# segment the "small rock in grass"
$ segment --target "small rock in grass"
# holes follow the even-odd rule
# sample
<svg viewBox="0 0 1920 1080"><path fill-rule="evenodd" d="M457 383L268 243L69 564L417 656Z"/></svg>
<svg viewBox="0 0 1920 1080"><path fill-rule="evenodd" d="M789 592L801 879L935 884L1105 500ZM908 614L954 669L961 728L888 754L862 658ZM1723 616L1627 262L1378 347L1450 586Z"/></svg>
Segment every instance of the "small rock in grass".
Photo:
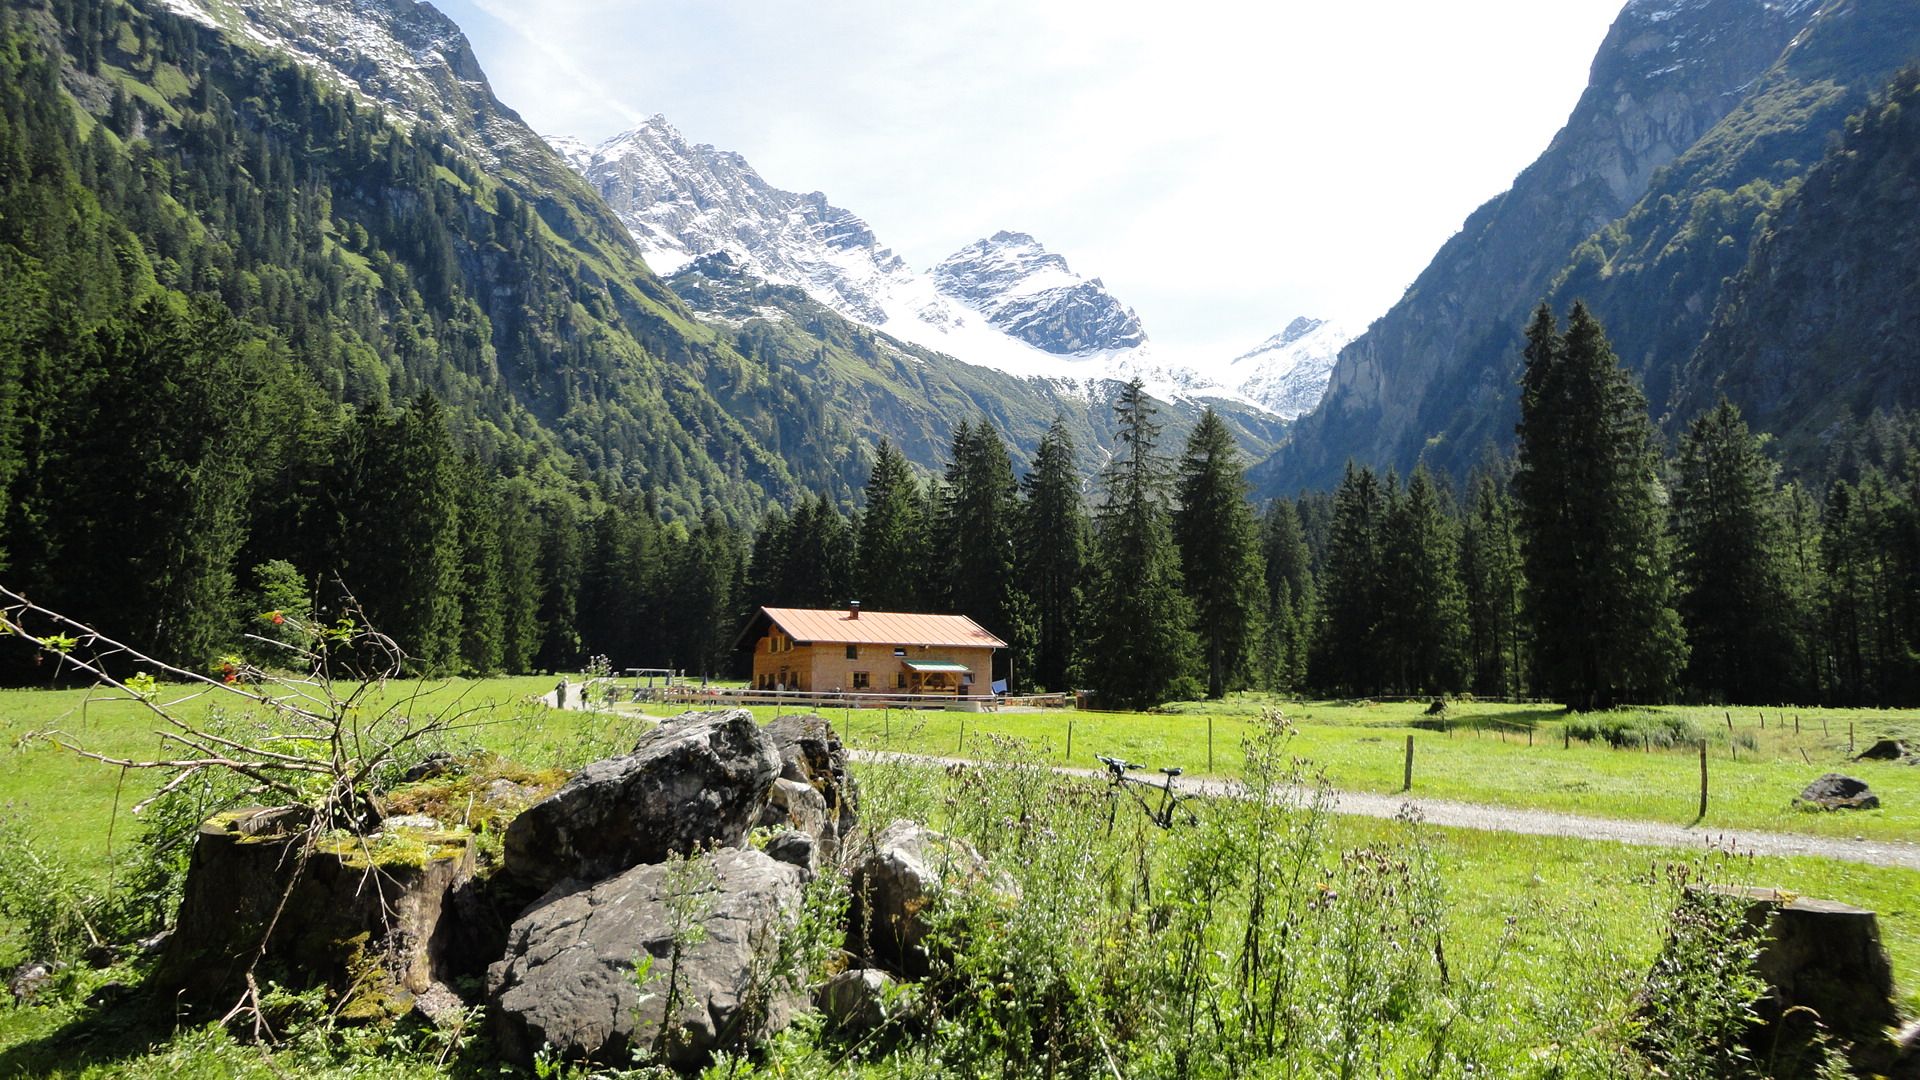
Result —
<svg viewBox="0 0 1920 1080"><path fill-rule="evenodd" d="M883 970L867 968L841 971L817 989L815 1000L830 1029L837 1034L851 1038L863 1037L882 1026L888 1019L889 998L898 992L891 989L899 983L894 976Z"/></svg>
<svg viewBox="0 0 1920 1080"><path fill-rule="evenodd" d="M1857 755L1854 760L1899 761L1909 756L1909 750L1904 743L1896 739L1882 738Z"/></svg>

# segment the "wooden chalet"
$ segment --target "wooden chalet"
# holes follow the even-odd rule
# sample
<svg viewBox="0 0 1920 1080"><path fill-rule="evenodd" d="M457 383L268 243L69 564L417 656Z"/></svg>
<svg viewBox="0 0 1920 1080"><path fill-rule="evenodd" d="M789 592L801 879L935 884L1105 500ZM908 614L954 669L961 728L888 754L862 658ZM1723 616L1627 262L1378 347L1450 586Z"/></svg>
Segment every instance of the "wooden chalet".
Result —
<svg viewBox="0 0 1920 1080"><path fill-rule="evenodd" d="M757 691L945 695L957 697L991 696L994 651L1008 646L965 616L865 611L854 601L844 610L761 608L736 638L736 649L753 648L752 688Z"/></svg>

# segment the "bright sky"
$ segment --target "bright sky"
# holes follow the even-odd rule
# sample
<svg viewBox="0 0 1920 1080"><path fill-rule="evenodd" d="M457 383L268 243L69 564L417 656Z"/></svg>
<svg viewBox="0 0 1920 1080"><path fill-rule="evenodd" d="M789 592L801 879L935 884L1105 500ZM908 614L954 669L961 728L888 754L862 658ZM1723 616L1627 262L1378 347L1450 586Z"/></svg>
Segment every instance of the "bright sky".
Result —
<svg viewBox="0 0 1920 1080"><path fill-rule="evenodd" d="M1153 340L1171 348L1249 348L1300 314L1368 321L1388 308L1475 207L1498 193L1546 146L1580 96L1592 57L1623 0L1368 0L1142 3L1131 0L643 0L434 0L467 31L498 95L543 134L572 134L595 143L660 111L690 140L740 152L775 187L817 191L866 218L882 241L920 268L999 228L1028 232L1136 308Z"/></svg>

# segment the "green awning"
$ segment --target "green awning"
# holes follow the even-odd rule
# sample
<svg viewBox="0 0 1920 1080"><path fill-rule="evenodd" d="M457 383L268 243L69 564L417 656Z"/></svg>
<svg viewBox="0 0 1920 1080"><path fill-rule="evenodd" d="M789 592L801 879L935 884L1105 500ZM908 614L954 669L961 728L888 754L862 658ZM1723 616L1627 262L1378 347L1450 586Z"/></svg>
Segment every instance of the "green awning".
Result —
<svg viewBox="0 0 1920 1080"><path fill-rule="evenodd" d="M966 666L957 662L942 660L906 660L905 665L916 672L929 673L965 673L971 670Z"/></svg>

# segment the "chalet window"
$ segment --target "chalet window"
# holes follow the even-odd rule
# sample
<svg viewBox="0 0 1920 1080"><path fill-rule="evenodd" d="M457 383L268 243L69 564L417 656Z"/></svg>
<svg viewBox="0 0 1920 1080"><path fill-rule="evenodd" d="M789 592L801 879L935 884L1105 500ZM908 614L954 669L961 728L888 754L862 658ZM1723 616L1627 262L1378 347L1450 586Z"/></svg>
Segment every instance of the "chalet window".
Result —
<svg viewBox="0 0 1920 1080"><path fill-rule="evenodd" d="M852 685L854 690L865 690L870 687L869 672L856 672L852 673Z"/></svg>
<svg viewBox="0 0 1920 1080"><path fill-rule="evenodd" d="M893 655L897 657L904 657L907 653L905 646L896 646L893 650Z"/></svg>
<svg viewBox="0 0 1920 1080"><path fill-rule="evenodd" d="M895 685L896 689L905 689L907 685L906 676L904 672L896 673L896 681Z"/></svg>
<svg viewBox="0 0 1920 1080"><path fill-rule="evenodd" d="M858 659L858 646L855 644L848 644L846 647L846 659L851 660Z"/></svg>

